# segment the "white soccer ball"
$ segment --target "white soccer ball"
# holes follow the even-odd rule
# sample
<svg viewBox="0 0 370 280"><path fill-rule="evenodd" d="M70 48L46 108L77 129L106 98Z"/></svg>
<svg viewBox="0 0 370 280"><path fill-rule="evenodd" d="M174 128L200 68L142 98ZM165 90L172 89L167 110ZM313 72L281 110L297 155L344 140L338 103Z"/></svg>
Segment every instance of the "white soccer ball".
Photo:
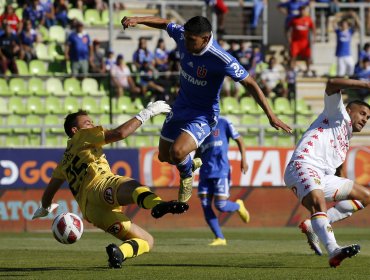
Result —
<svg viewBox="0 0 370 280"><path fill-rule="evenodd" d="M52 231L55 238L58 242L65 244L73 244L81 238L83 231L83 223L80 217L72 213L62 213L57 216L54 220L52 224Z"/></svg>

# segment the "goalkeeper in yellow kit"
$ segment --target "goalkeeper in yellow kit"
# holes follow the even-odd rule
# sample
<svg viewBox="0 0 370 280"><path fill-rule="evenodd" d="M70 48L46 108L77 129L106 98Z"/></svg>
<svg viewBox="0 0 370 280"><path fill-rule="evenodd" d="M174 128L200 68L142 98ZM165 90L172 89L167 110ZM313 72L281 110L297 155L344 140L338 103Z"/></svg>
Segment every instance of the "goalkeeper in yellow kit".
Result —
<svg viewBox="0 0 370 280"><path fill-rule="evenodd" d="M170 106L163 101L158 101L150 104L137 115L125 123L114 129L107 130L100 126L95 126L86 112L81 110L66 117L64 125L65 131L69 138L65 152L62 159L54 171L51 179L42 197L41 206L34 214L33 219L46 216L58 206L52 200L55 194L67 179L71 191L79 205L84 218L97 227L123 241L121 245L110 244L106 249L108 256L109 267L120 268L125 259L135 257L151 250L154 242L152 235L142 228L131 221L122 211L121 207L134 203L145 209L152 209L151 213L154 218L159 218L168 213L177 214L185 212L188 208L188 204L176 201L164 202L146 186L144 186L132 178L113 174L102 150L103 145L119 141L126 138L142 125L145 121L154 116L163 113L167 113L171 110Z"/></svg>

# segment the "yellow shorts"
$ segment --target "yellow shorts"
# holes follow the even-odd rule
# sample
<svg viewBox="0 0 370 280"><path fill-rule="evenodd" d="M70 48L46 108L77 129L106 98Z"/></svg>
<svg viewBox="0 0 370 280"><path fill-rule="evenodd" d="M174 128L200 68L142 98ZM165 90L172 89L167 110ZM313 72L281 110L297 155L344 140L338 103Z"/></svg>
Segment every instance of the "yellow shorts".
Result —
<svg viewBox="0 0 370 280"><path fill-rule="evenodd" d="M87 191L85 209L83 212L85 219L99 228L109 233L122 240L129 230L131 225L131 221L122 211L122 206L120 206L117 200L117 192L120 185L126 182L133 180L132 178L118 175L112 175L104 177L96 182L92 188Z"/></svg>

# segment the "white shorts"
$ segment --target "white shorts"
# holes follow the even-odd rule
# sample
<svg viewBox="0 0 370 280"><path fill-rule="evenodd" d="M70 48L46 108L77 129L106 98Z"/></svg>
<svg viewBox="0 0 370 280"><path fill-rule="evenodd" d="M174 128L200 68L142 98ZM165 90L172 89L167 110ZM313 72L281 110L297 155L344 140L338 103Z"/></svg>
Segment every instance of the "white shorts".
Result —
<svg viewBox="0 0 370 280"><path fill-rule="evenodd" d="M326 175L321 169L317 168L305 163L295 161L290 163L289 163L286 169L284 177L285 184L293 191L300 201L308 194L314 190L317 189L323 190L326 201L337 201L346 200L353 187L353 181L346 178L339 177L334 175Z"/></svg>

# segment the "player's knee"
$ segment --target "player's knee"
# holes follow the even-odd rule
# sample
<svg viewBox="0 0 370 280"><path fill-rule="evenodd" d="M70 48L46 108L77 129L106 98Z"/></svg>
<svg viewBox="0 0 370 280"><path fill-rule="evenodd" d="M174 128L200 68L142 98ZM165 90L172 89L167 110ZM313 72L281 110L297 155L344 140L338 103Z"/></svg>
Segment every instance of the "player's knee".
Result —
<svg viewBox="0 0 370 280"><path fill-rule="evenodd" d="M170 150L170 157L173 162L178 163L182 161L185 157L187 155L185 150L182 147L178 146L173 146Z"/></svg>
<svg viewBox="0 0 370 280"><path fill-rule="evenodd" d="M366 188L364 190L362 199L360 200L364 207L368 206L370 203L370 190Z"/></svg>
<svg viewBox="0 0 370 280"><path fill-rule="evenodd" d="M225 200L215 200L214 204L216 209L221 212L224 212L226 204L227 204L227 201Z"/></svg>
<svg viewBox="0 0 370 280"><path fill-rule="evenodd" d="M201 206L204 208L211 207L211 199L206 197L207 198L203 198L199 199L201 200Z"/></svg>
<svg viewBox="0 0 370 280"><path fill-rule="evenodd" d="M149 250L152 250L154 246L154 239L152 235L148 234L148 238L147 236L146 241L148 242Z"/></svg>

